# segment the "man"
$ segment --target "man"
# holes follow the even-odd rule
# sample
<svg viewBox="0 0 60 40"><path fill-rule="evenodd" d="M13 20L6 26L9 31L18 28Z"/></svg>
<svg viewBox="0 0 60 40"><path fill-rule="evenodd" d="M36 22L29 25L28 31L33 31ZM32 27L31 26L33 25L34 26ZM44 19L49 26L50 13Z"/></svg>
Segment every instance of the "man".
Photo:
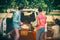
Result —
<svg viewBox="0 0 60 40"><path fill-rule="evenodd" d="M39 40L39 39L42 40L42 36L44 31L45 31L45 24L46 24L46 16L42 13L42 8L40 6L38 10L38 14L36 18L37 21L37 26L35 30L36 31L36 40ZM36 30L37 30L37 31Z"/></svg>
<svg viewBox="0 0 60 40"><path fill-rule="evenodd" d="M18 40L19 38L19 32L20 24L21 20L20 22L21 18L21 16L22 8L19 7L17 11L15 13L14 11L13 18L13 26L15 33L15 38L13 39Z"/></svg>
<svg viewBox="0 0 60 40"><path fill-rule="evenodd" d="M54 33L53 37L56 38L60 37L59 36L59 29L60 21L57 17L54 21L54 25L52 27Z"/></svg>

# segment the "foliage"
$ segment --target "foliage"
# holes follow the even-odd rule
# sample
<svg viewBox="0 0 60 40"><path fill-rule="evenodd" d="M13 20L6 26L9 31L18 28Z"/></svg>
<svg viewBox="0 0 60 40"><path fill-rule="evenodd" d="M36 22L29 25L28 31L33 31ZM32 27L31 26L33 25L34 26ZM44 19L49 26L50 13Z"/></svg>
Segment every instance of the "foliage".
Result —
<svg viewBox="0 0 60 40"><path fill-rule="evenodd" d="M2 12L8 8L18 8L19 6L23 6L25 8L39 8L37 7L42 6L45 11L47 6L49 10L50 9L51 9L60 7L60 5L59 7L60 3L59 0L58 1L56 0L0 0L0 12Z"/></svg>

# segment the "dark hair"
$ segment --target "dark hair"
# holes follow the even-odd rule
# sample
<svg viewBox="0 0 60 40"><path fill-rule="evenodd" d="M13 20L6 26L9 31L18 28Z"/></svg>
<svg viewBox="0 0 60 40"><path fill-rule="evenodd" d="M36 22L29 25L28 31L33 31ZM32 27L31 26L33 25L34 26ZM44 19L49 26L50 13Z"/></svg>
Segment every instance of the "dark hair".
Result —
<svg viewBox="0 0 60 40"><path fill-rule="evenodd" d="M60 25L60 20L59 19L55 19L55 23L58 25Z"/></svg>
<svg viewBox="0 0 60 40"><path fill-rule="evenodd" d="M18 10L22 10L23 8L24 7L19 7Z"/></svg>
<svg viewBox="0 0 60 40"><path fill-rule="evenodd" d="M40 12L42 12L42 7L39 7L38 10Z"/></svg>

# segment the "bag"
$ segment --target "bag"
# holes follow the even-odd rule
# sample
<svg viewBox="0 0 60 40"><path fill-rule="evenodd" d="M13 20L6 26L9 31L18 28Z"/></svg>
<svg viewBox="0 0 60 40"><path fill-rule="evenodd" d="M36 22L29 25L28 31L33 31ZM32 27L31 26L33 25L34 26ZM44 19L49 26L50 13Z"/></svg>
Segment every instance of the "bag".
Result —
<svg viewBox="0 0 60 40"><path fill-rule="evenodd" d="M37 20L36 20L30 24L32 24L32 27L36 27L37 25Z"/></svg>
<svg viewBox="0 0 60 40"><path fill-rule="evenodd" d="M28 36L28 29L21 29L20 33L22 37L23 36Z"/></svg>
<svg viewBox="0 0 60 40"><path fill-rule="evenodd" d="M29 27L27 24L25 24L21 26L21 35L23 36L27 36L28 35L28 31Z"/></svg>

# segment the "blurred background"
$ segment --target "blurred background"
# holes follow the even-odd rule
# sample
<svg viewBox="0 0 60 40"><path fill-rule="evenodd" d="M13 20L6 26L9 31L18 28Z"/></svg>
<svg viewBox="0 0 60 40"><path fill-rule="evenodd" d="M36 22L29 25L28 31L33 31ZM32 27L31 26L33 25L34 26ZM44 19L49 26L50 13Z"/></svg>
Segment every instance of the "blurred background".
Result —
<svg viewBox="0 0 60 40"><path fill-rule="evenodd" d="M60 38L60 0L0 0L0 34L3 34L0 36L2 38L2 35L5 35L7 33L12 30L12 17L13 15L12 12L9 13L9 10L6 9L14 9L14 10L17 10L18 9L18 7L23 7L26 11L24 12L25 14L24 15L30 15L30 13L32 13L33 10L36 9L37 11L38 7L42 7L43 8L43 13L45 13L47 18L46 20L47 21L47 27L51 28L50 27L53 28L51 29L53 31L53 30L57 30L57 31L54 31L54 33L53 34L55 35L53 37L55 38L56 35L59 35L56 37L56 40L58 40ZM55 22L54 19L58 19L58 22L57 23L59 27L57 28L57 27L53 27L54 26L54 22ZM30 40L34 40L30 38ZM29 10L30 12L27 11ZM49 32L47 34L49 34ZM56 35L54 33L56 33ZM54 29L54 28L56 28ZM48 39L50 39L48 38ZM27 9L27 10L26 10ZM48 30L48 29L47 29ZM53 29L53 30L52 29ZM58 32L57 32L58 31ZM56 32L57 32L57 33ZM30 35L30 34L29 34ZM31 37L31 36L30 36ZM29 39L29 38L28 38ZM53 39L52 40L53 40Z"/></svg>

